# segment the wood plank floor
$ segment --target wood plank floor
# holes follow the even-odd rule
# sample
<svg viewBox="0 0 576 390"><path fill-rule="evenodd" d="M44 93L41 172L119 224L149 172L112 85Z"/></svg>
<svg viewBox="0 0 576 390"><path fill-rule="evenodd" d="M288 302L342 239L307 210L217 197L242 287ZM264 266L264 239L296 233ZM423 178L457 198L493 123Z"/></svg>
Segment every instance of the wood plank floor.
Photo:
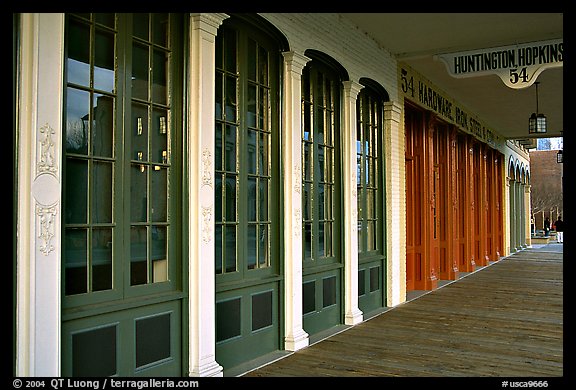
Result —
<svg viewBox="0 0 576 390"><path fill-rule="evenodd" d="M459 280L392 309L380 315L268 365L247 373L245 377L286 376L321 376L472 377L550 377L563 376L563 253L527 249L492 264Z"/></svg>

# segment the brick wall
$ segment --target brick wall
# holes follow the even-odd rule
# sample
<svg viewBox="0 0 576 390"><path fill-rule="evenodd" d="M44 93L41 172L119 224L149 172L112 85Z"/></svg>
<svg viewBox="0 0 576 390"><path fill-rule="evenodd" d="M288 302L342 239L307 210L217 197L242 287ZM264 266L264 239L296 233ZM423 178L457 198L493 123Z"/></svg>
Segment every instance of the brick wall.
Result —
<svg viewBox="0 0 576 390"><path fill-rule="evenodd" d="M563 211L562 183L563 169L563 164L558 164L556 160L558 150L535 150L530 152L530 175L532 212L534 212L544 204L546 208L545 212L534 213L535 223L536 229L543 229L543 222L545 217L549 217L552 224L558 217L556 207L561 215Z"/></svg>

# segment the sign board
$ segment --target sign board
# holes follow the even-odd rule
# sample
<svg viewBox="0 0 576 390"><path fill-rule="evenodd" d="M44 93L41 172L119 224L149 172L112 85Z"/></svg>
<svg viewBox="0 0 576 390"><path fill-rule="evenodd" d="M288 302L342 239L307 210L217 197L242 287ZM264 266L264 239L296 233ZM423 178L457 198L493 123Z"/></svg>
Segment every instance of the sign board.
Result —
<svg viewBox="0 0 576 390"><path fill-rule="evenodd" d="M455 125L466 133L471 134L481 141L496 149L500 149L503 144L503 138L491 129L476 116L434 85L428 80L404 63L399 63L398 67L399 85L405 99L407 99L426 109L434 112L445 121Z"/></svg>
<svg viewBox="0 0 576 390"><path fill-rule="evenodd" d="M447 67L449 73L455 78L472 77L493 74L498 75L506 86L515 89L527 88L534 83L540 73L546 69L563 66L563 39L550 40L484 49L466 51L436 55L435 58L443 61Z"/></svg>

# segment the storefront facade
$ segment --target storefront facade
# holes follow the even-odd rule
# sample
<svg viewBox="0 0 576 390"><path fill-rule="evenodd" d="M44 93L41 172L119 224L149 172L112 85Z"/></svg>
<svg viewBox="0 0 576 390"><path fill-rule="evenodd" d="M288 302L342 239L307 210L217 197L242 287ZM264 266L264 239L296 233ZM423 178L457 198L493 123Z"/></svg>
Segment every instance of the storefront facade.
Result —
<svg viewBox="0 0 576 390"><path fill-rule="evenodd" d="M527 152L505 141L476 118L337 14L21 14L14 17L15 214L14 365L17 376L217 376L240 372L253 361L285 351L296 351L346 326L354 326L374 314L406 301L406 291L436 288L438 280L451 280L525 246L529 197ZM418 81L424 93L435 100L418 97Z"/></svg>

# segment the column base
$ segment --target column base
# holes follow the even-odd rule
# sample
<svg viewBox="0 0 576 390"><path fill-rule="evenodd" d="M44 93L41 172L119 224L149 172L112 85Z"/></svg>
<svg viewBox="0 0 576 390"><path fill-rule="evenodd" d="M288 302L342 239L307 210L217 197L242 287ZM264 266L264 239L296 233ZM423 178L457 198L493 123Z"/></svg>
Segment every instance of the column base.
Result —
<svg viewBox="0 0 576 390"><path fill-rule="evenodd" d="M285 349L289 351L296 351L306 347L309 345L309 334L302 329L294 335L285 337Z"/></svg>
<svg viewBox="0 0 576 390"><path fill-rule="evenodd" d="M363 322L363 312L358 309L356 309L351 312L347 313L346 313L344 321L346 325L352 325L352 326L360 323Z"/></svg>
<svg viewBox="0 0 576 390"><path fill-rule="evenodd" d="M189 372L189 377L223 377L223 367L219 365L215 360L214 362L204 365L200 367L196 367L196 370Z"/></svg>

